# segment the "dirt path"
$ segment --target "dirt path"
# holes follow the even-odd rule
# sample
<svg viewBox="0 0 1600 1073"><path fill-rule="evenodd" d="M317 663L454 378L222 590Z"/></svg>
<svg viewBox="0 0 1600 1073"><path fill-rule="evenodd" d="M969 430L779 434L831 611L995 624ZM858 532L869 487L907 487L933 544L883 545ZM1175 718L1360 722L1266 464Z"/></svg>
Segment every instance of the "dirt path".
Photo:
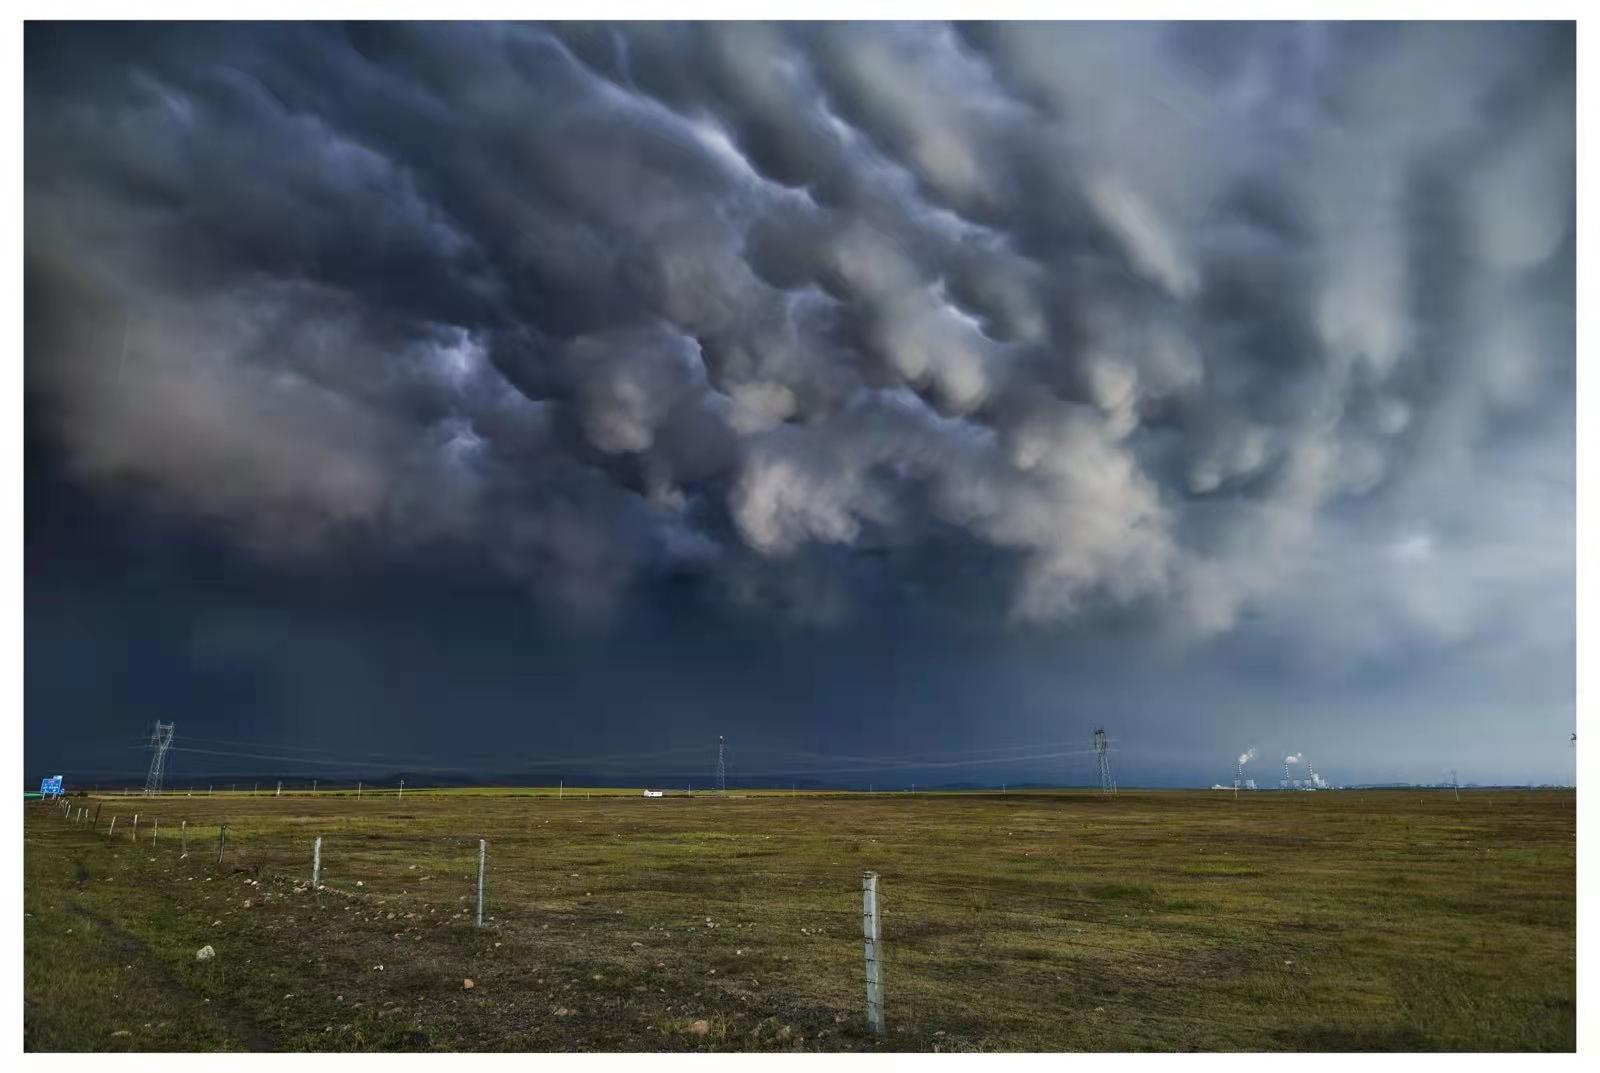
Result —
<svg viewBox="0 0 1600 1073"><path fill-rule="evenodd" d="M65 907L68 913L83 920L106 936L149 973L153 981L166 991L178 993L200 1006L203 997L195 994L144 941L109 919L85 907L75 898L68 898ZM231 1004L211 1005L208 1010L221 1021L247 1051L268 1052L281 1050L269 1030L249 1015L242 1007ZM81 861L78 865L78 884L80 889L88 878Z"/></svg>

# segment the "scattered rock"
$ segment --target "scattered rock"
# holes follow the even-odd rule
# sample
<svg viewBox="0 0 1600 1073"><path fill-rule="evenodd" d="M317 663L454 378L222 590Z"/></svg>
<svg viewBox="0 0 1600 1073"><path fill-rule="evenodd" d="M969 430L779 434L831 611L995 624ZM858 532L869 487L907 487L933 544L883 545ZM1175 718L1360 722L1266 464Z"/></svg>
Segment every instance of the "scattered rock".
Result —
<svg viewBox="0 0 1600 1073"><path fill-rule="evenodd" d="M196 953L196 959L200 961L210 960L216 956L216 952L212 946L208 944L200 948Z"/></svg>
<svg viewBox="0 0 1600 1073"><path fill-rule="evenodd" d="M112 1037L126 1037L131 1036L131 1032L128 1030L118 1030L111 1033Z"/></svg>
<svg viewBox="0 0 1600 1073"><path fill-rule="evenodd" d="M694 1021L688 1028L687 1031L698 1036L704 1036L708 1034L710 1027L708 1022L703 1019Z"/></svg>
<svg viewBox="0 0 1600 1073"><path fill-rule="evenodd" d="M475 982L470 978L465 978L463 981L463 989L473 989L475 986Z"/></svg>

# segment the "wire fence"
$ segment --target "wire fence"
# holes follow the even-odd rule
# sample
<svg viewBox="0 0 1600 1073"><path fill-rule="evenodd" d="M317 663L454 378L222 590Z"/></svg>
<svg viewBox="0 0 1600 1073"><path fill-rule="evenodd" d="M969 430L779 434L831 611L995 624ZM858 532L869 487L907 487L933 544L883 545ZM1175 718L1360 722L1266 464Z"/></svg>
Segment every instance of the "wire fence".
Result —
<svg viewBox="0 0 1600 1073"><path fill-rule="evenodd" d="M1000 877L960 884L891 865L877 869L876 899L865 901L862 867L835 861L786 865L783 853L684 853L669 847L650 852L624 838L588 837L530 827L448 835L417 834L404 813L261 819L196 808L199 798L111 799L49 803L63 821L99 835L148 845L151 851L260 882L347 900L356 915L384 922L423 918L531 935L595 934L622 927L697 941L673 947L697 969L763 977L795 1004L869 1021L868 962L875 958L883 975L883 1005L890 1025L961 1024L962 1011L983 1010L986 1024L968 1026L979 1035L1036 1021L1045 996L1081 1010L1093 1039L1112 1046L1140 1045L1138 1032L1180 1036L1195 1019L1192 989L1253 974L1277 983L1305 956L1304 937L1283 919L1230 913L1225 919L1185 908L1076 894L1069 875L1055 883ZM1248 1040L1261 1024L1207 1013L1207 1024ZM1091 1017L1122 1025L1123 1038L1091 1025ZM605 958L609 948L586 943L584 957ZM866 942L875 922L881 942Z"/></svg>

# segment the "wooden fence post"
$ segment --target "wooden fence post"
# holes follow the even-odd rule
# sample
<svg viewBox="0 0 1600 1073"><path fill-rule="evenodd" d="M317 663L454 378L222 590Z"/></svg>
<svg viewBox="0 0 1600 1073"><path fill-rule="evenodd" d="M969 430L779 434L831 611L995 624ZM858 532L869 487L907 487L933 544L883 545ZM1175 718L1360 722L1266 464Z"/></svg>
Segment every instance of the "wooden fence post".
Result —
<svg viewBox="0 0 1600 1073"><path fill-rule="evenodd" d="M312 884L313 889L317 888L319 882L320 870L320 861L322 841L322 836L317 836L314 842L313 859Z"/></svg>
<svg viewBox="0 0 1600 1073"><path fill-rule="evenodd" d="M223 856L225 847L226 825L219 825L219 837L217 859L217 866L220 867L223 861Z"/></svg>

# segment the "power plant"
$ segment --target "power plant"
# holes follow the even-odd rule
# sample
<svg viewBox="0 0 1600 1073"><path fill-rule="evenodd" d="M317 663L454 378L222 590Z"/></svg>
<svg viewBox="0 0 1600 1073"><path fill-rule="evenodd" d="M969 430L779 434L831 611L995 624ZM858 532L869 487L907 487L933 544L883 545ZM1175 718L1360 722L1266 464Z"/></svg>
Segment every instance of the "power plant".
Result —
<svg viewBox="0 0 1600 1073"><path fill-rule="evenodd" d="M1309 761L1305 761L1303 754L1297 753L1284 758L1284 775L1279 785L1279 789L1310 791L1328 789L1328 784L1324 778L1317 773ZM1291 766L1303 763L1305 768L1305 776L1296 779L1291 772Z"/></svg>
<svg viewBox="0 0 1600 1073"><path fill-rule="evenodd" d="M1256 748L1252 747L1238 757L1238 765L1233 785L1235 792L1241 789L1253 791L1257 789L1257 785L1254 779L1246 778L1244 772L1244 765L1257 757Z"/></svg>
<svg viewBox="0 0 1600 1073"><path fill-rule="evenodd" d="M1330 784L1304 757L1304 753L1296 753L1284 758L1283 776L1278 785L1279 790L1311 791L1331 789ZM1256 791L1259 787L1255 779L1246 777L1245 766L1259 755L1257 750L1252 746L1237 758L1236 772L1231 787L1235 795L1241 790ZM1304 764L1304 774L1297 777L1291 766ZM1228 790L1229 786L1219 783L1212 785L1212 790Z"/></svg>

